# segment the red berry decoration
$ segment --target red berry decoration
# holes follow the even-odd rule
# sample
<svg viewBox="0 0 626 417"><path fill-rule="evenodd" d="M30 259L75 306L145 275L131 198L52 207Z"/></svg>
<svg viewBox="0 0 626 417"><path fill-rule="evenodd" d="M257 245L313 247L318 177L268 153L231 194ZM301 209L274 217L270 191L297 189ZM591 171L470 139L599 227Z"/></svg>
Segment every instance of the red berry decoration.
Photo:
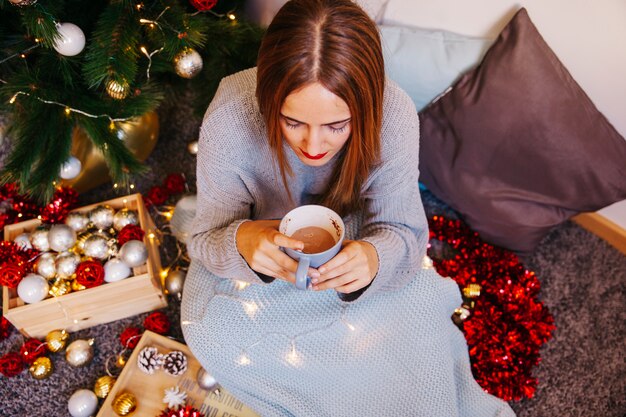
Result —
<svg viewBox="0 0 626 417"><path fill-rule="evenodd" d="M124 245L127 242L131 240L137 240L142 241L144 236L144 231L138 225L128 224L122 228L119 232L117 237L118 243L120 247Z"/></svg>
<svg viewBox="0 0 626 417"><path fill-rule="evenodd" d="M104 281L104 268L98 261L88 260L87 261L81 262L76 269L76 281L87 288L90 288L101 285Z"/></svg>
<svg viewBox="0 0 626 417"><path fill-rule="evenodd" d="M156 205L163 205L169 196L169 195L165 189L161 187L157 186L153 186L149 191L145 199L151 204Z"/></svg>
<svg viewBox="0 0 626 417"><path fill-rule="evenodd" d="M0 319L0 341L4 340L6 338L11 334L13 327L11 323L3 316Z"/></svg>
<svg viewBox="0 0 626 417"><path fill-rule="evenodd" d="M191 406L187 405L176 409L172 409L168 408L161 413L158 417L204 417L204 415L197 409Z"/></svg>
<svg viewBox="0 0 626 417"><path fill-rule="evenodd" d="M211 9L217 4L218 0L190 0L190 4L195 8L200 11L207 11Z"/></svg>
<svg viewBox="0 0 626 417"><path fill-rule="evenodd" d="M145 318L143 325L146 329L154 332L160 334L166 334L170 328L170 324L169 320L166 315L162 312L153 312Z"/></svg>
<svg viewBox="0 0 626 417"><path fill-rule="evenodd" d="M143 332L139 328L132 326L127 328L121 333L120 337L120 341L123 347L126 348L134 349L137 345Z"/></svg>
<svg viewBox="0 0 626 417"><path fill-rule="evenodd" d="M24 368L24 364L19 353L15 352L9 352L0 358L0 374L1 374L7 377L13 377L21 373Z"/></svg>
<svg viewBox="0 0 626 417"><path fill-rule="evenodd" d="M31 338L26 341L21 348L20 351L21 358L24 363L31 364L38 358L45 355L47 351L47 345L37 339Z"/></svg>
<svg viewBox="0 0 626 417"><path fill-rule="evenodd" d="M181 174L177 173L172 173L167 176L163 184L166 190L171 194L177 194L182 193L185 189L185 179Z"/></svg>
<svg viewBox="0 0 626 417"><path fill-rule="evenodd" d="M0 266L0 284L9 288L16 288L24 276L25 272L24 268L14 263L7 263L7 264Z"/></svg>

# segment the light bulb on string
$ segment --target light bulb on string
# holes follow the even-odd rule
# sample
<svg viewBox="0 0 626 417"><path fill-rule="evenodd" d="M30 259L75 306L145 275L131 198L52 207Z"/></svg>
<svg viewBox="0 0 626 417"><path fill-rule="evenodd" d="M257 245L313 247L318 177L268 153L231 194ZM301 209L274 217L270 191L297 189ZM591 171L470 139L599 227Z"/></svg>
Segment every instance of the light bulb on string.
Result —
<svg viewBox="0 0 626 417"><path fill-rule="evenodd" d="M249 365L251 362L250 358L249 358L245 352L242 352L237 361L240 365L245 366Z"/></svg>

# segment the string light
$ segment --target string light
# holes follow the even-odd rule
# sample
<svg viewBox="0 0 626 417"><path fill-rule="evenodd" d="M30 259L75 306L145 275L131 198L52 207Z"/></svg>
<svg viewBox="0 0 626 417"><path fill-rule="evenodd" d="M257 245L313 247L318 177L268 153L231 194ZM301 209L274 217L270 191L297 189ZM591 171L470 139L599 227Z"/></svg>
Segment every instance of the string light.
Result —
<svg viewBox="0 0 626 417"><path fill-rule="evenodd" d="M85 112L79 109L73 108L65 104L58 102L50 100L46 100L23 91L19 91L13 95L9 101L10 105L14 103L19 95L24 95L33 97L39 101L47 104L51 104L59 106L64 107L66 114L70 114L68 112L78 113L91 118L106 118L113 122L128 121L134 117L118 118L113 118L107 114L103 114L97 115Z"/></svg>
<svg viewBox="0 0 626 417"><path fill-rule="evenodd" d="M243 281L236 281L236 283L235 284L237 289L241 291L248 287L251 284Z"/></svg>
<svg viewBox="0 0 626 417"><path fill-rule="evenodd" d="M150 77L150 71L152 63L152 56L162 51L163 47L160 48L151 52L152 53L148 53L147 49L143 46L142 47L141 45L140 50L148 59L148 65L146 71L146 76L149 81Z"/></svg>
<svg viewBox="0 0 626 417"><path fill-rule="evenodd" d="M290 351L286 354L285 358L287 362L294 366L298 366L302 364L302 360L295 347L295 342L292 342Z"/></svg>
<svg viewBox="0 0 626 417"><path fill-rule="evenodd" d="M230 13L226 16L232 21L236 20L236 16L232 13Z"/></svg>

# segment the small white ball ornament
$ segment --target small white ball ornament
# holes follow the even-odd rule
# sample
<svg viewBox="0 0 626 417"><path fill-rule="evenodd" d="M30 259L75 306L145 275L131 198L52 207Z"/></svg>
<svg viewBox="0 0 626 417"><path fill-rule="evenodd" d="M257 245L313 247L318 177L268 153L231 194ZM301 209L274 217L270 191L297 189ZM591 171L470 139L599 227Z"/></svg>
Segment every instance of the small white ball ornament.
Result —
<svg viewBox="0 0 626 417"><path fill-rule="evenodd" d="M115 212L113 208L107 205L100 205L95 208L89 213L89 218L96 228L100 230L104 230L108 229L113 225L113 221Z"/></svg>
<svg viewBox="0 0 626 417"><path fill-rule="evenodd" d="M139 222L137 212L126 208L122 208L116 212L113 218L113 225L115 230L119 231L125 226L130 224L134 225L138 225Z"/></svg>
<svg viewBox="0 0 626 417"><path fill-rule="evenodd" d="M22 250L32 249L32 245L30 241L30 235L27 233L23 233L19 235L14 239L14 243Z"/></svg>
<svg viewBox="0 0 626 417"><path fill-rule="evenodd" d="M44 299L48 293L49 289L49 285L46 279L37 274L30 273L19 282L17 289L18 296L26 303L30 304L38 302Z"/></svg>
<svg viewBox="0 0 626 417"><path fill-rule="evenodd" d="M30 241L33 247L42 252L47 252L50 248L48 240L48 229L44 228L38 228L30 234Z"/></svg>
<svg viewBox="0 0 626 417"><path fill-rule="evenodd" d="M98 406L98 399L93 391L86 389L79 389L73 393L68 402L68 411L72 417L89 417L95 414Z"/></svg>
<svg viewBox="0 0 626 417"><path fill-rule="evenodd" d="M82 168L82 164L80 160L74 156L70 156L68 160L62 165L59 173L59 177L67 180L72 179L76 177L80 174Z"/></svg>
<svg viewBox="0 0 626 417"><path fill-rule="evenodd" d="M105 275L104 278L105 282L114 282L119 281L126 278L131 275L131 269L125 262L117 258L113 258L105 263L104 268Z"/></svg>
<svg viewBox="0 0 626 417"><path fill-rule="evenodd" d="M37 259L35 266L35 272L45 278L48 279L54 278L56 274L56 265L55 261L56 255L50 252L45 252L40 255Z"/></svg>
<svg viewBox="0 0 626 417"><path fill-rule="evenodd" d="M180 76L184 78L190 79L194 77L202 70L203 62L201 55L195 50L192 48L186 47L174 57L175 72Z"/></svg>
<svg viewBox="0 0 626 417"><path fill-rule="evenodd" d="M71 366L76 367L81 367L87 365L92 359L94 354L92 346L94 342L94 339L85 340L83 339L79 339L72 342L67 346L65 355L67 361Z"/></svg>
<svg viewBox="0 0 626 417"><path fill-rule="evenodd" d="M69 226L65 224L54 224L50 229L48 233L48 240L50 248L51 249L57 252L63 252L71 248L76 242L76 232Z"/></svg>
<svg viewBox="0 0 626 417"><path fill-rule="evenodd" d="M65 56L74 56L80 53L84 48L86 40L83 32L76 24L66 22L56 25L60 36L56 41L54 45L54 49L61 54Z"/></svg>
<svg viewBox="0 0 626 417"><path fill-rule="evenodd" d="M80 256L72 252L63 252L58 254L55 260L56 271L58 276L61 278L68 278L72 276L75 272L77 267L80 262Z"/></svg>
<svg viewBox="0 0 626 417"><path fill-rule="evenodd" d="M142 241L136 240L130 240L121 247L118 255L120 259L130 267L132 268L137 267L143 265L146 261L148 257L148 253L147 249L145 245Z"/></svg>
<svg viewBox="0 0 626 417"><path fill-rule="evenodd" d="M109 257L109 249L108 238L100 234L94 233L85 240L83 244L83 252L85 256L91 257L103 260Z"/></svg>
<svg viewBox="0 0 626 417"><path fill-rule="evenodd" d="M88 228L89 222L89 217L86 213L78 212L70 212L65 219L65 223L77 232L83 231Z"/></svg>

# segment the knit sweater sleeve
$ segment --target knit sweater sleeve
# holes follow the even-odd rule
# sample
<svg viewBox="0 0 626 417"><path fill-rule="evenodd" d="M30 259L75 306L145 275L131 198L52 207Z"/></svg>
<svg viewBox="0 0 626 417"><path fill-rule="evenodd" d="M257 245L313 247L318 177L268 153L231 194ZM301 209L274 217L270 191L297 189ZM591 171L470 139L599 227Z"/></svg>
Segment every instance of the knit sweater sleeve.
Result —
<svg viewBox="0 0 626 417"><path fill-rule="evenodd" d="M246 97L238 97L238 89L226 80L221 83L215 97L205 115L200 131L197 161L197 182L198 204L191 237L188 246L189 257L200 261L211 272L221 277L252 283L264 283L248 265L236 248L236 234L240 225L250 218L254 200L244 181L245 171L244 163L239 156L242 144L250 133L245 126L246 114L242 114L251 103L245 103Z"/></svg>
<svg viewBox="0 0 626 417"><path fill-rule="evenodd" d="M374 292L400 290L415 276L425 254L428 237L428 227L420 195L418 182L419 174L418 164L419 146L419 119L413 103L407 95L394 84L389 82L384 107L384 120L381 134L382 144L381 164L375 168L366 183L363 195L366 205L363 225L360 231L359 239L371 243L377 251L379 263L379 269L372 283L363 292L341 297L347 301L366 298Z"/></svg>

